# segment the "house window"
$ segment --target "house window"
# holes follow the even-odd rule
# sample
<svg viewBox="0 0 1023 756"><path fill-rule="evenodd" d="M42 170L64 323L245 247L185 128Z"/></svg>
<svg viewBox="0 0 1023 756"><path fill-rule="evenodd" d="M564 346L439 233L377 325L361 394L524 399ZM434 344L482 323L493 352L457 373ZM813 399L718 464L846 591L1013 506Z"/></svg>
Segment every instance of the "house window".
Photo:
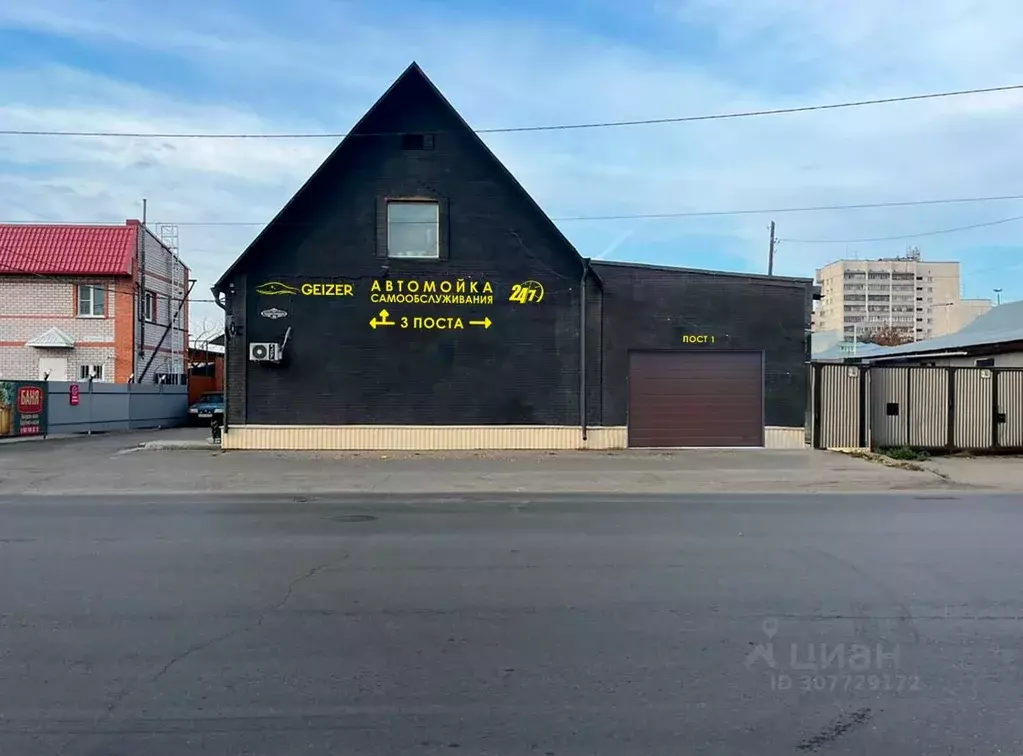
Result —
<svg viewBox="0 0 1023 756"><path fill-rule="evenodd" d="M146 290L144 294L144 317L146 321L153 322L156 320L157 296L155 292Z"/></svg>
<svg viewBox="0 0 1023 756"><path fill-rule="evenodd" d="M982 358L975 361L975 367L995 367L995 358Z"/></svg>
<svg viewBox="0 0 1023 756"><path fill-rule="evenodd" d="M97 381L102 381L104 374L104 367L102 364L96 365L88 365L84 364L79 366L79 380L87 381L90 377Z"/></svg>
<svg viewBox="0 0 1023 756"><path fill-rule="evenodd" d="M439 204L435 202L421 201L389 201L387 205L387 252L389 258L424 259L439 259Z"/></svg>
<svg viewBox="0 0 1023 756"><path fill-rule="evenodd" d="M87 285L78 285L78 317L103 317L105 314L105 290L103 286Z"/></svg>

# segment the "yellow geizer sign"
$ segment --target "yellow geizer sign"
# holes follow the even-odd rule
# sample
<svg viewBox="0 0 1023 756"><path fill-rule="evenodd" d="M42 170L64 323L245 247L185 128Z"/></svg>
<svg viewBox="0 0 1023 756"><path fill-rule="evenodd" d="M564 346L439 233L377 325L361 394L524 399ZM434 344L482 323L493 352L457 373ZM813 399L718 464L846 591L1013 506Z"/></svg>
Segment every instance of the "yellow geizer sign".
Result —
<svg viewBox="0 0 1023 756"><path fill-rule="evenodd" d="M344 283L304 283L297 287L277 281L271 281L256 288L257 293L264 295L295 295L335 297L349 297L354 295L354 288L352 284Z"/></svg>
<svg viewBox="0 0 1023 756"><path fill-rule="evenodd" d="M688 334L682 336L682 343L695 344L711 344L715 343L715 336L706 334Z"/></svg>

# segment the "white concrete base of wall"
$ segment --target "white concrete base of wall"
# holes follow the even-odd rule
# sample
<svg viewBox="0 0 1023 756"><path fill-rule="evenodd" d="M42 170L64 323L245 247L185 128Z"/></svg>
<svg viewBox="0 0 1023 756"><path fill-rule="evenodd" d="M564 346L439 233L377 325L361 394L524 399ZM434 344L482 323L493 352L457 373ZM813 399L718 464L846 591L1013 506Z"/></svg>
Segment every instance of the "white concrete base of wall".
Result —
<svg viewBox="0 0 1023 756"><path fill-rule="evenodd" d="M792 427L766 426L765 431L765 448L774 449L805 449L809 446L806 440L806 430L802 427Z"/></svg>
<svg viewBox="0 0 1023 756"><path fill-rule="evenodd" d="M233 425L223 434L221 447L226 450L378 451L523 450L598 450L625 449L628 444L627 426L587 428L585 440L579 426L307 426ZM766 427L765 449L806 449L804 428Z"/></svg>

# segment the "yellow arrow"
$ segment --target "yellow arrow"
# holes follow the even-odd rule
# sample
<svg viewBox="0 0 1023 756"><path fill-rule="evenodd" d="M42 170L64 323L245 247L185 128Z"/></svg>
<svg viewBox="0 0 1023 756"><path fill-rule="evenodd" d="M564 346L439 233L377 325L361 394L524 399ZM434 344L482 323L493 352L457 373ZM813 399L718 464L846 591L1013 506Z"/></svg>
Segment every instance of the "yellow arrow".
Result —
<svg viewBox="0 0 1023 756"><path fill-rule="evenodd" d="M382 309L378 315L379 320L376 318L371 319L369 323L374 330L379 326L392 326L397 324L395 322L388 320L389 316L389 312L386 309Z"/></svg>
<svg viewBox="0 0 1023 756"><path fill-rule="evenodd" d="M492 323L488 316L482 320L470 320L468 325L477 326L481 326L488 330Z"/></svg>

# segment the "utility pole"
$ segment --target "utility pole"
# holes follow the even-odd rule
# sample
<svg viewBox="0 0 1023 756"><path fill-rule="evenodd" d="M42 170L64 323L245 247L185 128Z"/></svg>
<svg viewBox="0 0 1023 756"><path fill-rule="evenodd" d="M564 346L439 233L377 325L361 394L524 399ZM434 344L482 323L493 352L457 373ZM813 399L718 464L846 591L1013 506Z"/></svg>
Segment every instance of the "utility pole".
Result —
<svg viewBox="0 0 1023 756"><path fill-rule="evenodd" d="M147 208L148 204L147 199L142 198L142 218L141 227L138 231L135 266L138 273L139 283L134 295L135 316L139 325L139 342L137 352L135 374L139 383L142 379L139 369L144 358L146 340L145 317L144 309L145 303L146 279L146 246Z"/></svg>
<svg viewBox="0 0 1023 756"><path fill-rule="evenodd" d="M1000 295L1003 290L1002 288L995 288L993 290L996 295L996 306L1000 305L1001 304L1000 299Z"/></svg>
<svg viewBox="0 0 1023 756"><path fill-rule="evenodd" d="M774 259L776 246L775 227L775 222L771 220L770 227L769 260L768 269L768 276L773 276Z"/></svg>

